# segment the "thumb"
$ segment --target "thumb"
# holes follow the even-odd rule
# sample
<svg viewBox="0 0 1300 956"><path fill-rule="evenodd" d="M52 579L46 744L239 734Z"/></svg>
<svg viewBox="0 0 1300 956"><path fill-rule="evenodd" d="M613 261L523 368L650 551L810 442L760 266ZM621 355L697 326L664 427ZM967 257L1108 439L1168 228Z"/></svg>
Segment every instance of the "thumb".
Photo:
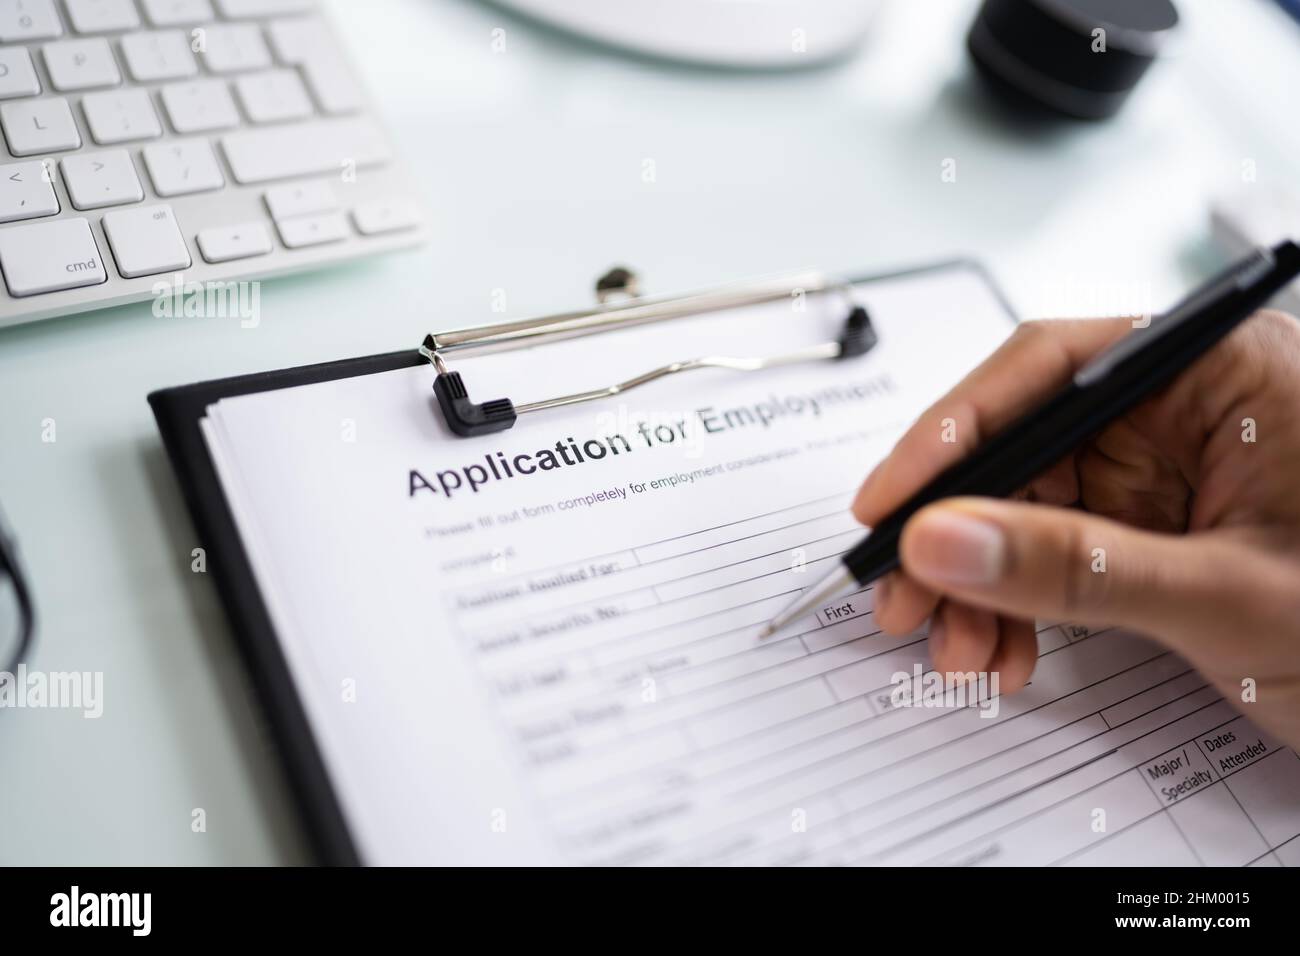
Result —
<svg viewBox="0 0 1300 956"><path fill-rule="evenodd" d="M1103 622L1162 635L1204 631L1240 602L1231 597L1243 591L1242 573L1225 573L1223 555L1206 535L1177 536L1150 532L1082 512L1043 505L977 498L954 498L923 508L906 524L899 549L904 570L922 585L961 602L1018 617Z"/></svg>

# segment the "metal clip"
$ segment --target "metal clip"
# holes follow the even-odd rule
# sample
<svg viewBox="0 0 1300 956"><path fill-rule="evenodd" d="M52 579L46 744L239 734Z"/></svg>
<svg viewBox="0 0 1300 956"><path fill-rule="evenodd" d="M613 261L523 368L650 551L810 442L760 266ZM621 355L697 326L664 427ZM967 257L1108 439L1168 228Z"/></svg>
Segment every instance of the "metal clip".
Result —
<svg viewBox="0 0 1300 956"><path fill-rule="evenodd" d="M851 286L842 282L829 282L819 274L809 273L778 280L765 280L734 287L654 300L634 299L633 304L610 305L606 300L613 294L636 296L636 276L629 270L619 268L607 273L597 284L597 296L603 304L595 310L427 335L419 350L438 370L433 389L448 425L455 434L467 437L506 430L513 426L519 415L612 397L672 375L704 368L722 368L742 372L753 372L786 365L819 360L836 360L863 355L876 345L877 337L866 309L852 301ZM471 400L459 372L448 370L444 354L455 351L510 348L541 341L610 331L635 325L773 301L796 294L822 294L834 292L844 295L850 307L843 330L837 339L770 356L703 356L670 363L608 386L516 405L508 397L477 404Z"/></svg>

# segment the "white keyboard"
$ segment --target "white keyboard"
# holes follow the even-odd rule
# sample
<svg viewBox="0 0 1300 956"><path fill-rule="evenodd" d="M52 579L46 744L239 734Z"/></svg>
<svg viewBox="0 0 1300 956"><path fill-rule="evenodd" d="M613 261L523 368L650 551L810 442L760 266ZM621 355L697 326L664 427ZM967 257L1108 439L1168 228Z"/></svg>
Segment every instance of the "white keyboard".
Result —
<svg viewBox="0 0 1300 956"><path fill-rule="evenodd" d="M311 0L0 0L0 126L7 154L0 158L0 326L154 297L156 283L228 281L295 271L422 241L425 222L412 182L394 162L391 147L333 30Z"/></svg>

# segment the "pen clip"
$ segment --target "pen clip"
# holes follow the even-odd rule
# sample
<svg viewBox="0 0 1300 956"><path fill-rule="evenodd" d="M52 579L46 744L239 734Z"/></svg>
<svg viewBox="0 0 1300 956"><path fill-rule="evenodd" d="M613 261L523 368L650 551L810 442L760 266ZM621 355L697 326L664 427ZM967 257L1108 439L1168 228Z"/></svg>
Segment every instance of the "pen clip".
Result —
<svg viewBox="0 0 1300 956"><path fill-rule="evenodd" d="M1119 365L1155 339L1168 333L1179 325L1183 319L1198 312L1205 303L1213 301L1230 292L1243 291L1265 276L1274 265L1274 256L1270 250L1261 247L1244 259L1233 264L1183 298L1169 310L1155 317L1145 326L1135 326L1131 331L1095 356L1074 374L1073 383L1080 388L1090 387L1103 380Z"/></svg>

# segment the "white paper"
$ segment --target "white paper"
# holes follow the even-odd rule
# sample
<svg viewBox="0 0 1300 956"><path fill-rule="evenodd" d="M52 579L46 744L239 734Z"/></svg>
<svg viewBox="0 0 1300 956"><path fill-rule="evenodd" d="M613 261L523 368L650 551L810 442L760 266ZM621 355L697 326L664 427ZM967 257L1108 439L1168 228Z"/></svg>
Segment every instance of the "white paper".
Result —
<svg viewBox="0 0 1300 956"><path fill-rule="evenodd" d="M1300 861L1300 759L1234 713L1180 659L1133 635L1045 623L1039 632L1041 660L1026 691L965 706L900 706L897 675L928 671L923 634L888 638L874 627L869 588L760 643L757 628L862 535L846 511L853 490L905 426L1011 332L1009 316L976 271L960 267L866 284L858 291L881 335L868 357L751 374L700 370L657 383L618 400L524 415L510 432L468 440L449 435L433 402L431 369L419 368L222 400L203 423L227 493L357 847L367 863L1049 864L1156 863L1275 865ZM767 354L833 336L846 310L835 298L809 298L457 362L476 401L508 396L519 402L600 386L693 354Z"/></svg>

